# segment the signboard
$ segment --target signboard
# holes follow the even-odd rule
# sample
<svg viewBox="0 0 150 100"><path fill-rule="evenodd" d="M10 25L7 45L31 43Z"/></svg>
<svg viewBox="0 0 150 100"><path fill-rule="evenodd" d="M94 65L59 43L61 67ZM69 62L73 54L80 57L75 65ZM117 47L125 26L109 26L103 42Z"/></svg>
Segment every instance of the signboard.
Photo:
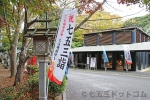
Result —
<svg viewBox="0 0 150 100"><path fill-rule="evenodd" d="M56 83L60 85L62 84L62 80L64 76L67 64L70 51L70 48L72 43L72 39L74 31L74 26L76 18L77 13L77 9L64 9L62 13L62 15L58 31L57 36L55 43L55 45L53 55L51 59L52 59L51 66L50 64L50 69L48 73L48 76L51 81Z"/></svg>
<svg viewBox="0 0 150 100"><path fill-rule="evenodd" d="M87 57L87 64L89 64L89 57Z"/></svg>
<svg viewBox="0 0 150 100"><path fill-rule="evenodd" d="M96 67L96 58L92 57L91 58L90 67Z"/></svg>

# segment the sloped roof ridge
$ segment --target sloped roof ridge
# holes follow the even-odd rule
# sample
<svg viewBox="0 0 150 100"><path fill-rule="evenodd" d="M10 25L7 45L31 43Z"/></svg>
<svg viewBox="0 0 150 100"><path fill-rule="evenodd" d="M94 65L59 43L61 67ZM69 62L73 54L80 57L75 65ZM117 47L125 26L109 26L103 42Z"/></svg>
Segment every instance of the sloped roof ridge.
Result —
<svg viewBox="0 0 150 100"><path fill-rule="evenodd" d="M140 31L146 35L150 37L150 35L144 32L143 30L136 26L132 26L134 27L125 27L117 28L109 29L97 32L87 33L86 33L82 35L90 34L103 33L113 31L125 30L136 29Z"/></svg>

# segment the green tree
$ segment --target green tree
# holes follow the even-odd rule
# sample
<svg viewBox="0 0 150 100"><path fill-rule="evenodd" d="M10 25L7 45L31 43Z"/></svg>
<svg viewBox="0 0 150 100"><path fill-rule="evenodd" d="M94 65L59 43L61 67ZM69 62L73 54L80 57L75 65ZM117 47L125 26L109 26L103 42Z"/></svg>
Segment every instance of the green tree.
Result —
<svg viewBox="0 0 150 100"><path fill-rule="evenodd" d="M2 36L4 36L6 36L2 34L6 33L4 31L4 26L9 25L7 21L5 21L0 15L0 43L2 43L4 44L0 46L0 50L3 51L8 50L8 46L9 48L10 44L8 44L9 42L7 38L2 40ZM3 31L2 32L2 30L3 30ZM4 38L5 38L6 37L4 37Z"/></svg>
<svg viewBox="0 0 150 100"><path fill-rule="evenodd" d="M150 23L149 22L150 18L150 14L147 14L147 15L140 17L138 17L132 18L124 22L123 26L126 27L132 27L136 26L140 28L144 31L148 33L149 35L150 33Z"/></svg>
<svg viewBox="0 0 150 100"><path fill-rule="evenodd" d="M8 0L0 0L0 13L2 16L9 24L6 29L7 31L6 33L9 40L10 46L9 52L11 65L11 77L14 77L16 74L16 62L17 54L16 56L17 49L19 38L20 37L19 34L22 33L22 26L21 28L23 21L24 23L24 8L29 8L29 11L32 12L30 16L33 15L37 15L49 10L50 9L52 4L55 1L43 0L29 0L28 2L25 0L14 0L16 1ZM22 44L23 48L22 49L22 53L20 54L20 58L19 63L21 64L17 65L22 67L18 67L17 72L18 73L23 73L23 67L22 62L25 62L24 46L26 45L26 42L23 42ZM16 78L19 83L21 80L22 74L19 74L20 78ZM22 39L23 41L27 41L26 39ZM11 32L11 30L14 30L14 32ZM11 39L12 37L12 41ZM23 34L22 35L23 37Z"/></svg>
<svg viewBox="0 0 150 100"><path fill-rule="evenodd" d="M1 11L0 12L5 20L9 23L9 26L6 27L6 36L8 36L9 42L7 42L11 44L10 47L9 51L11 66L11 77L14 77L16 73L16 57L17 47L19 36L20 31L21 27L21 23L22 21L21 19L22 15L21 13L22 9L22 5L23 5L21 1L15 2L16 1L12 1L12 2L8 0L8 1L1 0L1 8L0 6ZM10 30L14 30L14 32L13 32ZM11 39L12 36L12 41Z"/></svg>

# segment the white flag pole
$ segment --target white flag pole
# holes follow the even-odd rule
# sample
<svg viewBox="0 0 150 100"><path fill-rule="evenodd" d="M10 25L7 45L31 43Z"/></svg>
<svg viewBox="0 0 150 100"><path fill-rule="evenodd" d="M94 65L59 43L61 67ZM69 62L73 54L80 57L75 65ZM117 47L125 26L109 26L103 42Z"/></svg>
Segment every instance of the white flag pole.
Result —
<svg viewBox="0 0 150 100"><path fill-rule="evenodd" d="M128 64L126 62L126 73L128 73Z"/></svg>
<svg viewBox="0 0 150 100"><path fill-rule="evenodd" d="M104 65L105 71L106 73L106 69L105 62L104 60Z"/></svg>

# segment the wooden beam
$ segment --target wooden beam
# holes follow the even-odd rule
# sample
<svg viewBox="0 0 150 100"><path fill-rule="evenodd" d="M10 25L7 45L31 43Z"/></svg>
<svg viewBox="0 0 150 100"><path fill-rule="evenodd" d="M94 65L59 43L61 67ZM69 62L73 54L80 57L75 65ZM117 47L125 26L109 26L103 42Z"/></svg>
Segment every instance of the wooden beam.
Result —
<svg viewBox="0 0 150 100"><path fill-rule="evenodd" d="M48 34L50 30L49 28L44 35L48 35Z"/></svg>
<svg viewBox="0 0 150 100"><path fill-rule="evenodd" d="M34 20L26 24L29 26L31 26L33 23L38 22L50 22L58 20L60 18L57 18L53 20L37 20L37 18L34 19Z"/></svg>
<svg viewBox="0 0 150 100"><path fill-rule="evenodd" d="M37 31L47 31L49 29L52 31L57 31L57 28L38 28ZM30 31L34 31L36 29L27 29L28 33Z"/></svg>
<svg viewBox="0 0 150 100"><path fill-rule="evenodd" d="M31 34L28 35L33 36L33 34L35 34L37 30L36 28Z"/></svg>

